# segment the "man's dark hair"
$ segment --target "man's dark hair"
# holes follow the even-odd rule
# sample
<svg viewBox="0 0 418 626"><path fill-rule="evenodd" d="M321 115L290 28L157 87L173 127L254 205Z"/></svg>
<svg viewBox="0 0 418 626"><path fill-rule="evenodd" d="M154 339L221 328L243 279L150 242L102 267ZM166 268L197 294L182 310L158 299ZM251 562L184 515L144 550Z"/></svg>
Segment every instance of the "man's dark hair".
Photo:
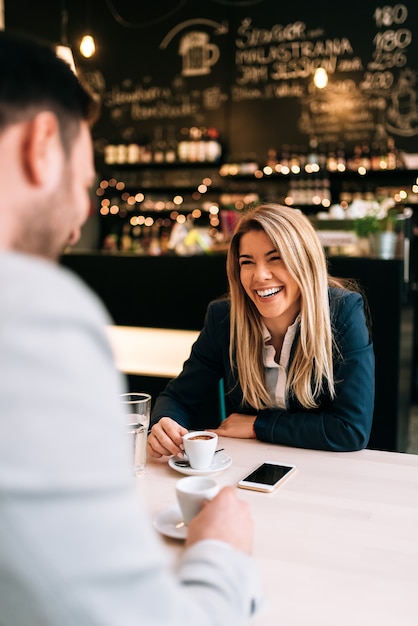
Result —
<svg viewBox="0 0 418 626"><path fill-rule="evenodd" d="M73 140L77 134L81 119L93 124L98 115L99 106L88 90L84 87L66 62L58 58L52 45L16 32L0 31L0 133L9 125L33 117L41 111L50 111L57 115L63 147L67 152L70 148Z"/></svg>

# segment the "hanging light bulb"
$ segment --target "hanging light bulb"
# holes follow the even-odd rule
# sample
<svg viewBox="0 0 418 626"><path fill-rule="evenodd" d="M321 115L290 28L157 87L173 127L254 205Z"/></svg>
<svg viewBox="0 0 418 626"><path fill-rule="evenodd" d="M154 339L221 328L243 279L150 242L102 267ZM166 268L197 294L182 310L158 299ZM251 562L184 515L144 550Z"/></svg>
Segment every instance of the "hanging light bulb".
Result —
<svg viewBox="0 0 418 626"><path fill-rule="evenodd" d="M61 38L60 43L55 46L56 55L67 63L75 74L77 73L76 70L74 59L71 47L69 44L67 35L68 13L66 9L65 0L62 0L61 5Z"/></svg>
<svg viewBox="0 0 418 626"><path fill-rule="evenodd" d="M80 44L80 52L85 58L89 58L95 54L95 50L96 48L94 39L92 35L87 34L83 36L83 37Z"/></svg>
<svg viewBox="0 0 418 626"><path fill-rule="evenodd" d="M316 87L320 89L322 89L326 87L328 83L328 76L327 72L324 68L320 67L315 70L315 71L313 80Z"/></svg>
<svg viewBox="0 0 418 626"><path fill-rule="evenodd" d="M74 73L77 74L74 59L71 48L67 45L58 44L55 48L56 55L68 64Z"/></svg>

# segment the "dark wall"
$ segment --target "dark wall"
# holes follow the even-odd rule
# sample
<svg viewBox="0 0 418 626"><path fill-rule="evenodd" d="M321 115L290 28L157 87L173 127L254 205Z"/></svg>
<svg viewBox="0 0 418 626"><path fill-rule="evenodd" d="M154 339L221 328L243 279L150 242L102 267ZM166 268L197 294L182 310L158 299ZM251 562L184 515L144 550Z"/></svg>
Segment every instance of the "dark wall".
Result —
<svg viewBox="0 0 418 626"><path fill-rule="evenodd" d="M223 295L227 290L227 282L225 266L226 260L225 255L183 257L179 256L142 256L118 254L114 255L86 254L65 254L61 262L79 274L104 302L116 324L121 325L198 330L202 328L207 306L210 301Z"/></svg>
<svg viewBox="0 0 418 626"><path fill-rule="evenodd" d="M54 0L44 0L42 12L33 0L6 0L5 11L6 28L18 27L51 40L59 40L61 31L60 5L68 8L67 36L75 51L85 30L93 30L97 44L97 55L88 61L76 54L77 65L103 101L103 115L95 130L96 146L99 155L107 142L150 142L162 137L164 142L174 135L178 140L182 128L215 126L219 130L227 159L257 158L262 163L269 148L281 149L284 144L304 148L314 137L329 147L340 140L347 146L363 142L371 143L392 136L399 148L418 153L418 113L416 76L418 68L418 45L415 35L418 25L418 4L415 0L389 5L373 0L352 0L342 5L333 0L280 2L276 0L209 0L205 2L155 0L151 3L134 3L127 0L69 0L59 3ZM330 78L328 88L322 91L313 87L312 76L319 64L327 68Z"/></svg>

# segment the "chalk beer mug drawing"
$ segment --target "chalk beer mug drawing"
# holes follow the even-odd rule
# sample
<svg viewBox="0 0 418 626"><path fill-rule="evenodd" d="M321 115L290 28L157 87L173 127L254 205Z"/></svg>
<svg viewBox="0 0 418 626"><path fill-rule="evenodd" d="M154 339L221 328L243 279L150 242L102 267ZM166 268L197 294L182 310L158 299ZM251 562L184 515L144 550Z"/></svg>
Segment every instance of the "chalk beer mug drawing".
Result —
<svg viewBox="0 0 418 626"><path fill-rule="evenodd" d="M180 43L179 52L183 60L182 75L187 76L209 75L211 66L215 64L219 58L219 48L214 44L209 43L209 35L204 32L193 31L183 36Z"/></svg>

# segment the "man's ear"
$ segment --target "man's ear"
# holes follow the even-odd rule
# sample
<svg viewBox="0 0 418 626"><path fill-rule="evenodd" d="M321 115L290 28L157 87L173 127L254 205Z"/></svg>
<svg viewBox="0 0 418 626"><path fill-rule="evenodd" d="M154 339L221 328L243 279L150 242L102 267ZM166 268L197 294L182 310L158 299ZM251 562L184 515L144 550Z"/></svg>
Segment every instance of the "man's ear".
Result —
<svg viewBox="0 0 418 626"><path fill-rule="evenodd" d="M26 173L32 184L36 186L47 186L47 188L55 188L56 184L61 180L64 155L60 137L58 120L54 114L50 112L40 112L33 119L27 122L27 125L23 150L23 160L25 164Z"/></svg>

